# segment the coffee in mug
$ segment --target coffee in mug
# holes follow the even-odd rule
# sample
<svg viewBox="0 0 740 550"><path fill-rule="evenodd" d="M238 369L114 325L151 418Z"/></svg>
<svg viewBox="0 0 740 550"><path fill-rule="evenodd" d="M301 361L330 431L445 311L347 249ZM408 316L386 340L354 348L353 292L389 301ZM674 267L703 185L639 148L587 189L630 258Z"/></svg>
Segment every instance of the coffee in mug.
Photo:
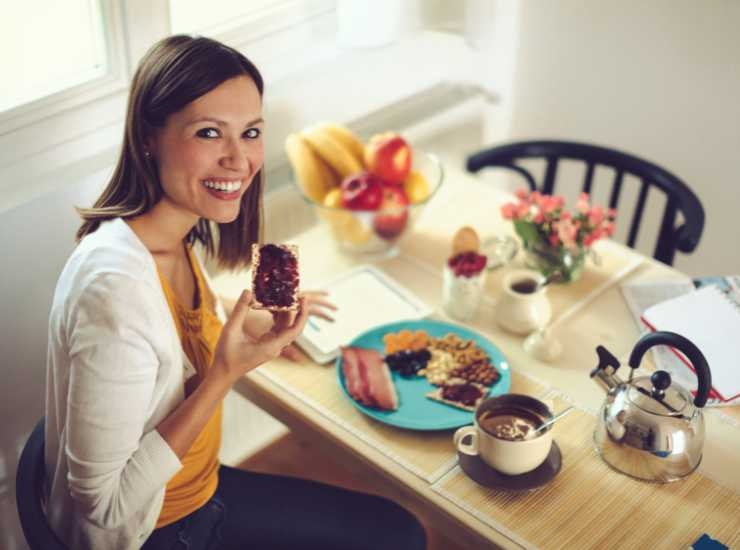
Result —
<svg viewBox="0 0 740 550"><path fill-rule="evenodd" d="M514 281L511 285L511 289L516 292L522 294L530 294L534 293L537 289L539 283L536 280L527 278Z"/></svg>
<svg viewBox="0 0 740 550"><path fill-rule="evenodd" d="M553 417L549 406L536 398L521 394L507 394L500 396L487 398L478 405L474 417L474 425L458 429L454 435L454 444L459 452L473 456L479 456L486 464L504 474L511 475L518 475L534 470L544 462L549 454L552 444L552 436L550 427L535 434L536 429Z"/></svg>
<svg viewBox="0 0 740 550"><path fill-rule="evenodd" d="M542 328L549 322L552 311L546 295L547 287L539 285L542 278L540 274L531 270L514 270L504 277L501 296L496 304L495 318L501 327L515 334L525 335Z"/></svg>
<svg viewBox="0 0 740 550"><path fill-rule="evenodd" d="M525 408L513 407L502 407L491 410L487 410L478 418L478 423L483 430L497 438L509 441L520 441L541 435L535 431L545 422L541 416Z"/></svg>

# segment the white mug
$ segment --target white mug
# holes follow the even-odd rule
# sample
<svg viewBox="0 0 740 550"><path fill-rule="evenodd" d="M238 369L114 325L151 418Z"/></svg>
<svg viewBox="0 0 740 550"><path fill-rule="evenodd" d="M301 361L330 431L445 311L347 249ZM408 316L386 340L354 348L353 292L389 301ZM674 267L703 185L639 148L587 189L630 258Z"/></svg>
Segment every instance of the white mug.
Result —
<svg viewBox="0 0 740 550"><path fill-rule="evenodd" d="M523 335L528 334L547 325L552 313L550 304L546 295L547 287L543 286L534 292L525 293L515 290L518 284L538 285L543 278L538 272L530 270L516 270L511 272L504 278L502 294L496 306L496 320L503 328L515 334Z"/></svg>
<svg viewBox="0 0 740 550"><path fill-rule="evenodd" d="M498 438L481 428L478 422L479 417L485 412L503 408L520 408L533 412L546 421L553 417L551 408L540 400L522 394L508 394L486 399L477 408L474 417L474 425L460 428L455 433L453 438L455 446L460 453L480 457L487 465L504 474L511 475L518 475L534 470L544 462L550 452L552 444L551 426L547 428L533 438L515 441ZM469 443L465 441L469 437Z"/></svg>

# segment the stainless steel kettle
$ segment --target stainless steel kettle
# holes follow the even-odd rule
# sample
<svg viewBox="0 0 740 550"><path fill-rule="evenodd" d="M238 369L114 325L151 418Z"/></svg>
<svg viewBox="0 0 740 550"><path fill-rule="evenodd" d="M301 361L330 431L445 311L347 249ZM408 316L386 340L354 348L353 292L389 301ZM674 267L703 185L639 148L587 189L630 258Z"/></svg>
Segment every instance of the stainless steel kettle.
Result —
<svg viewBox="0 0 740 550"><path fill-rule="evenodd" d="M629 358L630 373L626 382L615 374L620 365L618 359L602 346L596 347L600 364L589 374L607 390L607 397L600 410L594 435L595 446L601 457L613 468L633 477L649 481L666 482L677 480L692 473L701 462L704 439L704 423L702 408L706 403L711 386L711 373L705 357L695 345L683 336L669 332L654 332L645 335L637 342ZM655 345L669 345L682 352L691 363L698 378L698 389L695 397L686 389L671 380L669 373L659 370L649 376L633 377L646 351Z"/></svg>

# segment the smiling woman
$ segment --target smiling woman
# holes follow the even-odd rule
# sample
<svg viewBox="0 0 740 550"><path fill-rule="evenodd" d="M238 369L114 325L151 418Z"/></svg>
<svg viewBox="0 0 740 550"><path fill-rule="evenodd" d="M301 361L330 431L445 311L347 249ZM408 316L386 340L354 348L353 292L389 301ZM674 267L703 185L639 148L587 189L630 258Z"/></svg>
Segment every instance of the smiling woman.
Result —
<svg viewBox="0 0 740 550"><path fill-rule="evenodd" d="M78 244L65 266L56 287L50 318L46 414L47 515L53 530L71 548L163 549L182 544L192 549L221 548L424 548L425 533L415 518L394 502L311 482L234 470L219 464L223 398L238 378L282 353L302 331L310 314L327 317L326 308L334 308L320 293L308 292L300 296L298 312L271 312L250 309L251 293L245 290L227 321L192 245L198 242L225 267L243 267L260 235L263 161L262 79L256 67L238 52L206 37L172 36L153 46L138 66L131 89L122 150L110 182L92 208L78 209L84 220L78 232Z"/></svg>
<svg viewBox="0 0 740 550"><path fill-rule="evenodd" d="M181 35L168 38L150 50L139 66L132 82L123 147L110 182L92 209L78 209L85 221L76 236L80 239L97 228L101 221L117 217L132 218L154 209L178 212L177 219L185 220L189 208L182 201L187 199L190 208L194 208L198 196L214 196L194 191L209 182L211 187L233 186L233 182L240 181L239 196L218 196L237 202L220 206L217 217L201 216L188 235L188 242L200 241L211 255L216 252L211 219L219 224L217 257L222 266L235 267L244 264L250 253L252 243L258 240L261 227L262 162L263 158L261 103L263 80L257 68L237 51L205 38L195 39ZM199 204L199 208L215 209L215 205ZM190 217L198 217L201 211L191 210Z"/></svg>

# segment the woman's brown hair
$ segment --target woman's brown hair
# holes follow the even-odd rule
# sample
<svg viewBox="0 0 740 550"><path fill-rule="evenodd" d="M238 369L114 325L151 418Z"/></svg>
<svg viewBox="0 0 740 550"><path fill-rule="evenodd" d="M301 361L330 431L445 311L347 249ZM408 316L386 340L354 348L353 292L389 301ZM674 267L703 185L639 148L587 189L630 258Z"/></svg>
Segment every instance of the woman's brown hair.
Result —
<svg viewBox="0 0 740 550"><path fill-rule="evenodd" d="M77 208L84 221L75 235L78 241L98 228L103 221L118 217L126 218L140 215L150 210L162 198L162 189L158 176L156 162L145 155L145 144L156 128L163 126L169 116L231 78L243 75L249 76L254 82L261 97L263 93L263 80L257 68L243 55L234 49L208 38L176 35L162 40L153 46L141 60L133 79L129 96L122 148L114 171L108 184L92 208ZM251 244L258 241L261 235L263 175L261 169L242 198L239 216L231 223L217 224L201 218L186 238L191 242L200 241L209 255L215 257L220 265L229 268L236 268L247 264L251 258Z"/></svg>

